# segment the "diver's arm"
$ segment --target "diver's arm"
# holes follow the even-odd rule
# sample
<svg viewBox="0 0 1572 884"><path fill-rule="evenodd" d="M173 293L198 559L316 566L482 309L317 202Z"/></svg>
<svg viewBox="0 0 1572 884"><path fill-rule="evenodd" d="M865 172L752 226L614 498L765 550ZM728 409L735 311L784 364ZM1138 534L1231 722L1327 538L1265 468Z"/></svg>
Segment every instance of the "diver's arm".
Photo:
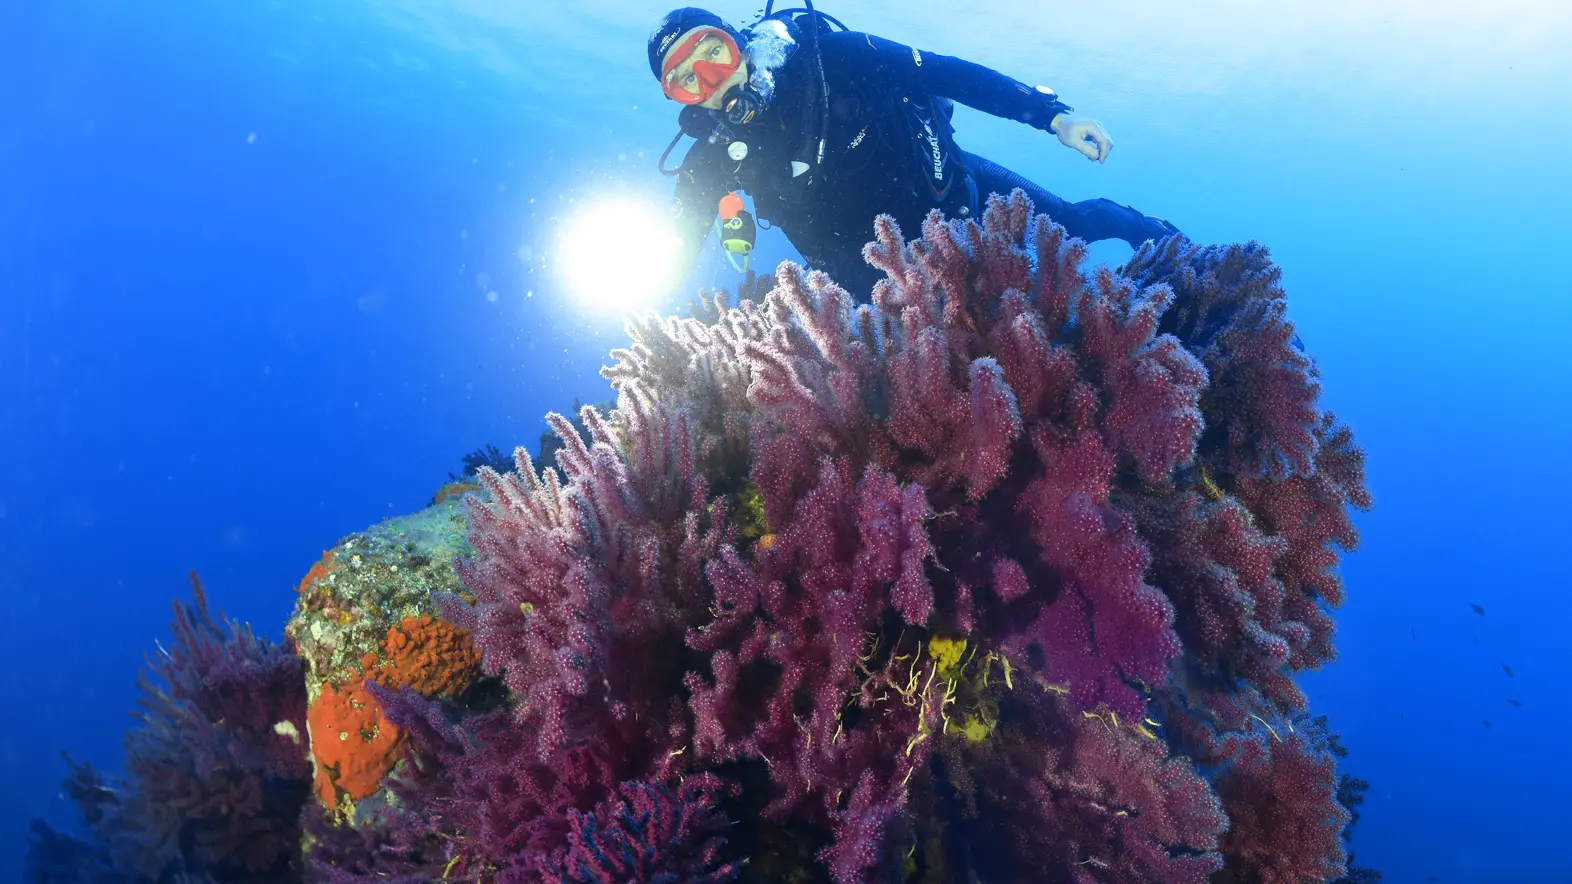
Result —
<svg viewBox="0 0 1572 884"><path fill-rule="evenodd" d="M699 141L690 148L679 170L672 208L672 229L679 241L677 255L673 263L673 272L680 278L691 271L715 223L719 199L729 191L721 160L725 155L723 147Z"/></svg>
<svg viewBox="0 0 1572 884"><path fill-rule="evenodd" d="M1107 160L1113 141L1098 120L1070 117L1071 108L1045 87L1031 87L984 66L956 58L932 54L866 34L853 34L873 59L864 59L898 87L951 99L996 116L1021 122L1054 134L1062 144L1099 163Z"/></svg>
<svg viewBox="0 0 1572 884"><path fill-rule="evenodd" d="M865 62L875 64L879 72L907 88L948 98L992 115L1021 122L1039 129L1052 132L1055 118L1073 110L1045 87L1034 88L990 68L962 59L925 52L869 34L847 33L843 37L854 39Z"/></svg>
<svg viewBox="0 0 1572 884"><path fill-rule="evenodd" d="M683 188L679 186L679 195L674 199L672 207L672 229L677 239L677 253L671 265L674 278L671 284L676 284L691 271L707 239L715 217L715 205L711 201L707 214L697 200L685 199L680 195Z"/></svg>

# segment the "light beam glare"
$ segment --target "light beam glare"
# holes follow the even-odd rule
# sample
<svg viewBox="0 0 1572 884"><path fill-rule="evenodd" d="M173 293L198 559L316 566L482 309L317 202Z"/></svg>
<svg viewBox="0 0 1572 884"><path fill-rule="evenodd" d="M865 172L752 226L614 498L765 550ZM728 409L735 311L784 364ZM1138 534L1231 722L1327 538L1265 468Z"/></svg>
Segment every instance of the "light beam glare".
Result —
<svg viewBox="0 0 1572 884"><path fill-rule="evenodd" d="M630 198L613 198L586 203L566 224L557 242L556 270L565 286L582 304L599 312L620 313L651 308L673 283L680 241L673 232L667 214L649 202Z"/></svg>

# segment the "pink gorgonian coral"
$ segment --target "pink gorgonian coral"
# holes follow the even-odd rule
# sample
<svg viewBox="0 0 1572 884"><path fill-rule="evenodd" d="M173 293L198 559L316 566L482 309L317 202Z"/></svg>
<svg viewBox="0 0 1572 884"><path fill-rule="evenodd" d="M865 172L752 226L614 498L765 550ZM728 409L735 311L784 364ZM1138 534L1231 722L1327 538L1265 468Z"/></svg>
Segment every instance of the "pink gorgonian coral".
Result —
<svg viewBox="0 0 1572 884"><path fill-rule="evenodd" d="M563 445L544 472L521 449L514 472L479 471L491 502L467 499L474 556L459 563L472 602L451 598L443 614L473 633L485 670L509 689L501 708L462 718L409 693L385 699L390 718L410 732L411 756L379 831L321 849L334 880L381 880L414 869L456 880L653 880L664 857L711 876L754 880L1200 882L1216 871L1248 876L1265 856L1292 849L1294 872L1335 877L1345 861L1337 840L1302 833L1338 830L1335 797L1282 804L1293 819L1259 820L1258 799L1282 782L1333 797L1336 767L1257 736L1305 706L1292 675L1330 659L1330 608L1341 601L1333 545L1353 546L1347 509L1368 506L1360 457L1345 429L1319 410L1314 366L1296 345L1273 267L1259 245L1199 249L1178 238L1145 247L1123 270L1082 271L1085 249L1017 195L992 198L981 224L930 217L914 242L883 217L865 256L887 274L861 307L828 277L784 263L762 301L710 298L693 319L638 318L606 374L620 395L611 413L582 409L583 436L553 414Z"/></svg>

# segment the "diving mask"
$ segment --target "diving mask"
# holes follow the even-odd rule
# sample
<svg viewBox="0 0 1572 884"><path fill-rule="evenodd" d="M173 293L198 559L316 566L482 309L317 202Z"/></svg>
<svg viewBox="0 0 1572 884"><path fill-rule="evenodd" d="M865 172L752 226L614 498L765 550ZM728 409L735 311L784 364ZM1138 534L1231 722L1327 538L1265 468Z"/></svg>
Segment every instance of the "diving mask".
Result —
<svg viewBox="0 0 1572 884"><path fill-rule="evenodd" d="M719 28L702 28L696 30L667 54L661 78L663 92L671 99L686 105L697 105L709 100L741 68L742 56L734 37Z"/></svg>

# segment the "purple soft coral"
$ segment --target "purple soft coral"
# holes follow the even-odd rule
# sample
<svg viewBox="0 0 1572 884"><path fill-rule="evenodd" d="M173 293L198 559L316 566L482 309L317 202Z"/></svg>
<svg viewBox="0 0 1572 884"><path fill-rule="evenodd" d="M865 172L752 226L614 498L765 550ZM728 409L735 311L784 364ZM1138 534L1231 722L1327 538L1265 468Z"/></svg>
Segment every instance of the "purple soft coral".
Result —
<svg viewBox="0 0 1572 884"><path fill-rule="evenodd" d="M493 502L469 504L475 556L459 568L476 605L449 610L473 625L488 670L512 689L513 707L455 722L407 698L388 698L389 716L410 730L416 765L393 784L411 832L431 834L421 860L460 878L525 874L548 859L558 880L658 879L657 815L705 874L728 870L747 849L746 879L808 862L838 882L955 877L1198 882L1222 864L1223 813L1209 783L1175 745L1208 753L1273 703L1292 707L1296 652L1313 661L1323 633L1285 589L1320 579L1325 539L1295 519L1360 501L1357 469L1316 471L1331 452L1314 406L1313 366L1292 354L1265 253L1187 249L1177 239L1138 254L1130 273L1082 274L1083 248L1017 196L992 199L981 224L929 218L914 243L881 218L866 256L888 274L863 307L824 275L783 264L762 303L705 303L705 320L639 319L609 376L620 393L613 413L581 412L588 442L553 416L565 445L543 475L521 454L516 474L481 473ZM712 777L739 812L722 846L686 797L658 786Z"/></svg>
<svg viewBox="0 0 1572 884"><path fill-rule="evenodd" d="M193 604L175 603L171 645L147 660L146 671L139 676L139 727L126 736L126 773L123 781L104 781L87 765L74 765L65 787L82 812L90 837L81 841L53 835L40 823L31 860L35 875L49 880L96 879L86 869L110 866L118 874L142 880L165 880L181 874L227 881L267 881L298 873L299 818L308 794L311 772L304 745L306 700L302 661L289 648L255 636L248 626L211 615L202 584L192 572ZM69 852L59 849L68 839L78 846Z"/></svg>
<svg viewBox="0 0 1572 884"><path fill-rule="evenodd" d="M616 795L600 803L590 813L571 812L567 846L556 851L544 865L544 880L563 884L718 884L735 878L743 863L719 861L727 824L712 805L726 789L719 777L700 775L683 780L675 792L663 783L632 781L621 784Z"/></svg>

